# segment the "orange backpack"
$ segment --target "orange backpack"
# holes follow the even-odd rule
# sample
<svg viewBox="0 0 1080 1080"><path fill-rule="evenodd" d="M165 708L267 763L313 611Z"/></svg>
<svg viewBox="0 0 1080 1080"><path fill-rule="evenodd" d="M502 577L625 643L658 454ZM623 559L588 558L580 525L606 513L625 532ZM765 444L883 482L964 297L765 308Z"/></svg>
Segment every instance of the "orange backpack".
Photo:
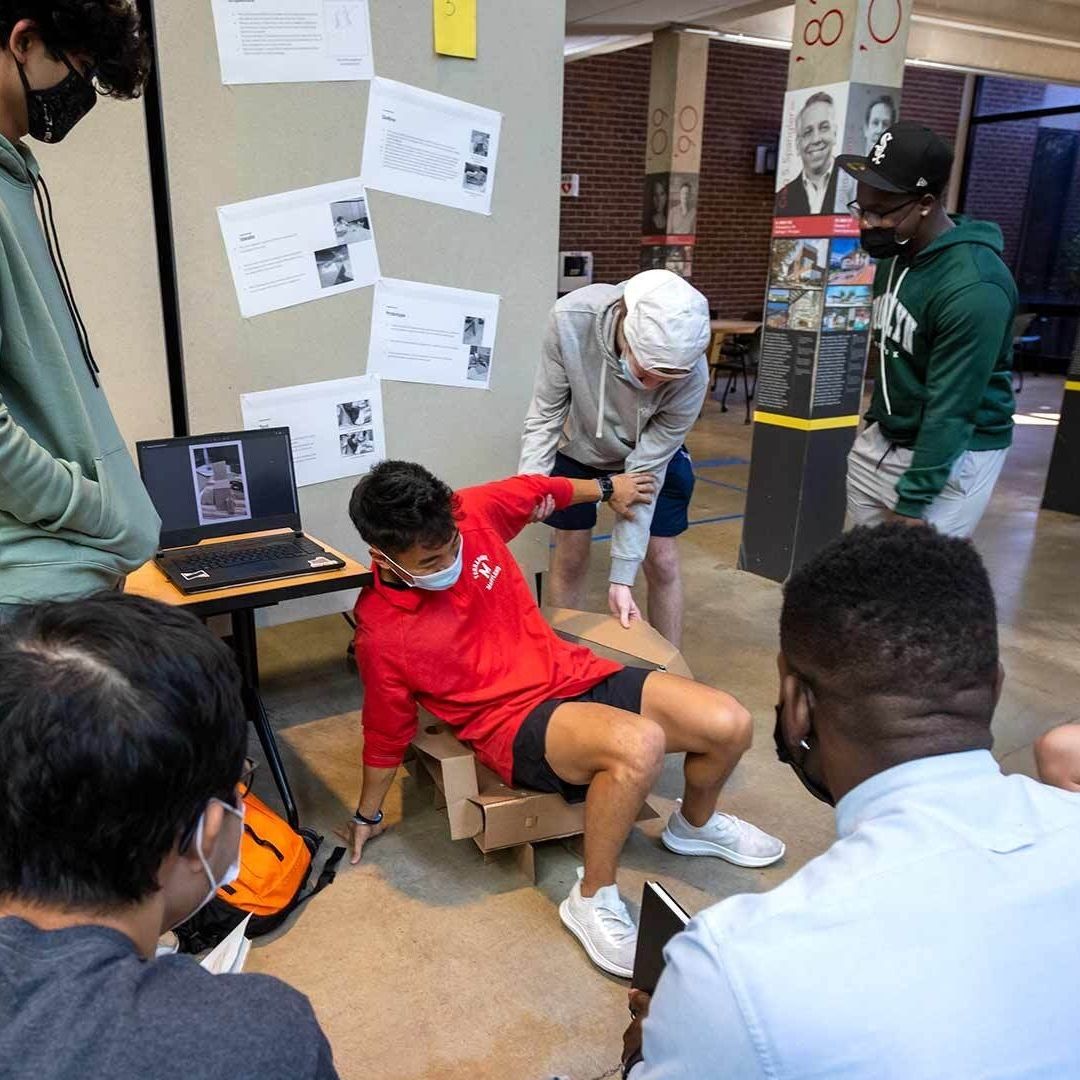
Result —
<svg viewBox="0 0 1080 1080"><path fill-rule="evenodd" d="M250 914L251 918L244 936L254 938L275 930L298 908L332 882L346 848L336 847L326 860L314 886L308 889L313 859L324 839L309 829L293 830L289 824L250 791L244 798L245 818L240 850L240 873L235 881L220 888L212 901L176 930L183 952L200 952L215 945Z"/></svg>

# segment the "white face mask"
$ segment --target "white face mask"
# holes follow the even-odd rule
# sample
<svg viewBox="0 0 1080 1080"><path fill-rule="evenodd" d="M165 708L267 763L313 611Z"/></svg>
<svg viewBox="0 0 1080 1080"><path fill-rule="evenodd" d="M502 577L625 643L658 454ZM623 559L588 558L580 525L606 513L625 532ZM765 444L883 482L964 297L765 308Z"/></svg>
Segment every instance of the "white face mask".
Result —
<svg viewBox="0 0 1080 1080"><path fill-rule="evenodd" d="M236 855L219 880L215 879L212 869L203 850L203 833L205 814L205 809L197 824L194 840L195 850L209 882L209 888L207 894L194 910L179 922L185 921L208 904L222 886L230 884L238 878L240 870L240 851L243 834L244 816L244 803L239 809L220 799L214 798L209 801L218 803L229 813L239 818L240 822Z"/></svg>
<svg viewBox="0 0 1080 1080"><path fill-rule="evenodd" d="M384 552L382 557L389 562L403 582L410 587L431 591L445 591L453 587L460 577L463 566L463 540L459 538L458 552L454 561L451 565L441 570L424 575L413 574L401 567Z"/></svg>

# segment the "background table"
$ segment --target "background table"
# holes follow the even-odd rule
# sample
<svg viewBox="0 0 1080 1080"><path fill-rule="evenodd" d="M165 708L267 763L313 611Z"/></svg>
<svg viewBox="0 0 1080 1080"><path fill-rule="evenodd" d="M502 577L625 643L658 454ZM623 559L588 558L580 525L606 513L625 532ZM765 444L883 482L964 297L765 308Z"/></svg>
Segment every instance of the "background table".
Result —
<svg viewBox="0 0 1080 1080"><path fill-rule="evenodd" d="M127 577L125 592L186 609L203 619L216 615L230 615L232 627L232 646L243 677L245 710L257 733L290 823L294 829L299 828L299 815L273 730L259 692L259 671L255 611L287 600L360 587L371 582L371 572L360 563L308 534L310 538L344 561L344 568L322 573L307 574L190 594L181 593L152 560ZM279 533L244 534L243 540L255 536L284 537ZM225 537L206 544L220 543L242 537Z"/></svg>

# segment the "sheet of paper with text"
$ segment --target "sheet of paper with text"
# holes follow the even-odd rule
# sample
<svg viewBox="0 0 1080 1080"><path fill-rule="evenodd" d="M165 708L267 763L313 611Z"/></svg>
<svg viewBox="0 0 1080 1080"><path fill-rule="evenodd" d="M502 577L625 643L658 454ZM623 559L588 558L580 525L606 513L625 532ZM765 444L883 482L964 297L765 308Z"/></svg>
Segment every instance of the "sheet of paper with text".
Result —
<svg viewBox="0 0 1080 1080"><path fill-rule="evenodd" d="M484 214L490 215L502 119L502 113L377 76L371 83L363 151L361 176L368 187Z"/></svg>
<svg viewBox="0 0 1080 1080"><path fill-rule="evenodd" d="M375 290L367 371L389 380L435 384L475 389L489 389L500 302L499 295L393 279L380 279Z"/></svg>
<svg viewBox="0 0 1080 1080"><path fill-rule="evenodd" d="M318 81L368 80L374 76L368 0L211 0L222 76L224 84Z"/></svg>
<svg viewBox="0 0 1080 1080"><path fill-rule="evenodd" d="M298 488L340 478L365 474L376 464L386 458L385 429L381 388L379 377L367 375L241 394L241 408L245 430L285 426L290 429L295 475Z"/></svg>
<svg viewBox="0 0 1080 1080"><path fill-rule="evenodd" d="M373 284L379 277L378 256L364 189L358 178L270 196L218 208L218 216L242 315L249 317Z"/></svg>

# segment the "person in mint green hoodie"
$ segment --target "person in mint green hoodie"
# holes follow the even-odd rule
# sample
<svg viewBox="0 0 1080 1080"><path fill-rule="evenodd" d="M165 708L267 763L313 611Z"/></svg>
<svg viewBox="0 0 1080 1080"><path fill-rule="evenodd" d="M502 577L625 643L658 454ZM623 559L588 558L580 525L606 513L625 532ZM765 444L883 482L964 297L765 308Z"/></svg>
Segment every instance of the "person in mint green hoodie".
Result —
<svg viewBox="0 0 1080 1080"><path fill-rule="evenodd" d="M997 225L949 215L940 200L952 168L952 150L928 128L901 121L882 134L867 156L844 155L838 166L857 180L857 197L848 207L859 222L862 247L878 261L873 290L872 340L879 350L880 371L864 428L848 457L847 500L851 525L872 525L891 520L932 525L945 534L969 537L986 509L1012 439L1014 400L1012 385L1012 327L1017 305L1017 288L1002 258L1003 238Z"/></svg>
<svg viewBox="0 0 1080 1080"><path fill-rule="evenodd" d="M147 37L133 3L123 0L0 0L0 619L15 606L46 599L69 599L122 585L123 577L155 552L160 523L109 408L85 326L79 314L61 257L49 196L32 153L22 142L24 136L51 143L59 142L95 104L99 93L121 98L137 97L150 65Z"/></svg>

